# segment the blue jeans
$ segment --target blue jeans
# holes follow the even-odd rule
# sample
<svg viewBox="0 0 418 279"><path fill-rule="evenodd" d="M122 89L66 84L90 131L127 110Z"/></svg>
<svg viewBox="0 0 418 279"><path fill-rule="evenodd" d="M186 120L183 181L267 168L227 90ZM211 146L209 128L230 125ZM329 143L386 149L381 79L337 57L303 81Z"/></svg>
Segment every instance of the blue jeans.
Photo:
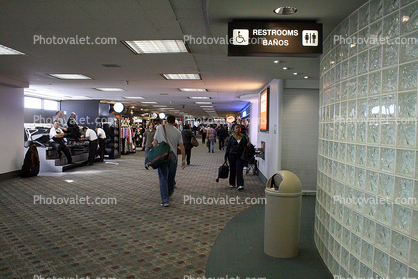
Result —
<svg viewBox="0 0 418 279"><path fill-rule="evenodd" d="M174 190L174 184L177 167L177 154L172 153L171 151L171 156L170 161L158 168L158 173L160 188L161 204L165 204L169 203L169 197L173 194Z"/></svg>
<svg viewBox="0 0 418 279"><path fill-rule="evenodd" d="M209 141L209 148L208 146L209 150L210 153L211 150L211 146L212 144L212 149L214 152L215 148L215 140L211 141Z"/></svg>
<svg viewBox="0 0 418 279"><path fill-rule="evenodd" d="M146 164L148 160L148 156L149 150L152 148L150 147L145 147L145 163L143 164Z"/></svg>

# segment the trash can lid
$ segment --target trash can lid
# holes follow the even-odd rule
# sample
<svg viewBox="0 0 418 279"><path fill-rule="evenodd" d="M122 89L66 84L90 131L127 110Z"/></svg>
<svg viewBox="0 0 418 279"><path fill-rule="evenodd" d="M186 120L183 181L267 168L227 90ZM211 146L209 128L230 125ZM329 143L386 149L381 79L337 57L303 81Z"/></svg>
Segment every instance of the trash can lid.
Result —
<svg viewBox="0 0 418 279"><path fill-rule="evenodd" d="M279 191L277 192L281 193L301 193L302 191L301 183L298 177L293 173L289 171L284 170L276 172L273 176L272 175L269 179L266 185L267 189Z"/></svg>

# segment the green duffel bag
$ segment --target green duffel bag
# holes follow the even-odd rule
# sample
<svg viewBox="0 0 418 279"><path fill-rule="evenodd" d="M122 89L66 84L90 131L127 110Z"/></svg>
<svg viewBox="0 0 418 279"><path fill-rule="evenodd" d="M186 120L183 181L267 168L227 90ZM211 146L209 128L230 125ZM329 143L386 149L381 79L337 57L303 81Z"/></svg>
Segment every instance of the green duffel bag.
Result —
<svg viewBox="0 0 418 279"><path fill-rule="evenodd" d="M171 156L171 152L170 147L166 142L162 141L151 149L148 154L148 160L146 164L146 166L151 167L154 169L156 169L168 162Z"/></svg>

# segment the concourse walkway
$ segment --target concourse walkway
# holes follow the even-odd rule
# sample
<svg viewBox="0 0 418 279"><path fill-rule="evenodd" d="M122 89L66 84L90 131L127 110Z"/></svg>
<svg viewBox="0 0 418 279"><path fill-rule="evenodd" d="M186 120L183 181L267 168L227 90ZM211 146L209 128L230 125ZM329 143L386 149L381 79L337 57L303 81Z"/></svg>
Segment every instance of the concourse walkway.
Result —
<svg viewBox="0 0 418 279"><path fill-rule="evenodd" d="M118 278L184 278L184 276L203 277L210 252L219 234L232 218L252 205L243 203L245 198L264 198L264 185L258 177L250 174L245 176L245 192L229 188L228 180L223 179L216 183L218 167L223 163L224 153L216 149L214 153L208 153L205 145L192 149L191 165L184 169L178 168L176 179L177 187L168 208L161 208L157 170L145 170L144 165L144 151L133 153L118 159L81 167L59 174L45 174L27 179L15 178L0 182L0 278L18 278L63 277ZM225 204L221 201L232 198L243 204ZM97 202L102 203L86 205L87 198L90 203Z"/></svg>

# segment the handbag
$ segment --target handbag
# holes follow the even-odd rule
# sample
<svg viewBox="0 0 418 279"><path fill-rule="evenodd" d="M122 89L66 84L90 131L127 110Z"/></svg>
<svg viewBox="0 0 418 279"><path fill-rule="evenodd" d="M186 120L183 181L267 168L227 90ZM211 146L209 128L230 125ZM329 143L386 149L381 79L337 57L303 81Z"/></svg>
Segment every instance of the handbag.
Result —
<svg viewBox="0 0 418 279"><path fill-rule="evenodd" d="M154 169L156 169L168 162L171 157L171 153L170 146L164 141L162 141L155 146L151 148L148 154L148 162L145 164L149 167L150 166ZM165 125L163 125L163 127L166 139L167 140Z"/></svg>
<svg viewBox="0 0 418 279"><path fill-rule="evenodd" d="M216 180L217 184L219 182L219 178L225 179L228 178L229 174L229 166L227 162L227 160L225 160L224 164L219 167L218 172L218 178Z"/></svg>
<svg viewBox="0 0 418 279"><path fill-rule="evenodd" d="M177 155L180 155L181 153L181 151L179 147L177 147Z"/></svg>
<svg viewBox="0 0 418 279"><path fill-rule="evenodd" d="M199 146L199 143L195 137L193 137L192 136L191 141L192 146L197 147Z"/></svg>

